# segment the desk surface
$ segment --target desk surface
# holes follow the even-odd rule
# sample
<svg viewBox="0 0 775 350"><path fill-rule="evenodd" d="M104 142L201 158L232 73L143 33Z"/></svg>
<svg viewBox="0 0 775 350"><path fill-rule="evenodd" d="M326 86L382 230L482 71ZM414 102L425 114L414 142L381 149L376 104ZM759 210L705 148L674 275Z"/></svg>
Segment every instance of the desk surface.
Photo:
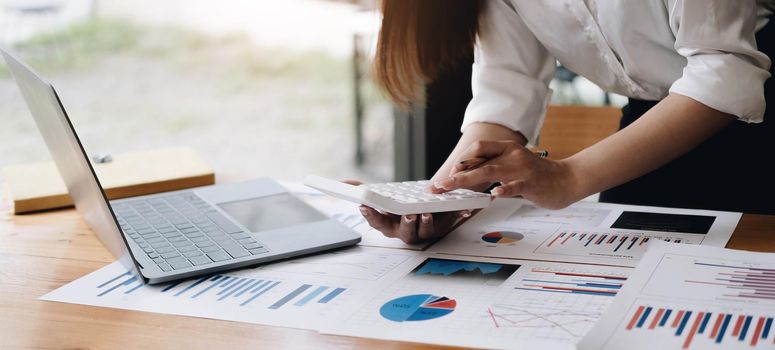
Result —
<svg viewBox="0 0 775 350"><path fill-rule="evenodd" d="M229 349L267 347L286 349L291 348L371 347L390 348L438 348L427 345L325 335L316 332L251 324L158 314L40 301L36 298L115 260L73 209L19 216L12 216L8 204L2 203L0 209L0 348L169 348L225 348ZM745 214L727 247L736 249L775 252L775 216L751 215Z"/></svg>

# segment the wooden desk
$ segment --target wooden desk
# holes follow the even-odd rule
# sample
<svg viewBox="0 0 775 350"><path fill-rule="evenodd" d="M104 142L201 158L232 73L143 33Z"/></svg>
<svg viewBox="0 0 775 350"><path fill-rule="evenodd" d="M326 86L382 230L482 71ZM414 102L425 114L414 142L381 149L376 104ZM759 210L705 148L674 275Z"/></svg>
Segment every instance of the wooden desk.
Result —
<svg viewBox="0 0 775 350"><path fill-rule="evenodd" d="M242 323L194 318L40 301L36 298L67 283L104 266L114 260L74 210L63 210L37 214L18 216L11 215L7 204L0 204L0 348L78 348L83 349L132 348L153 349L163 348L178 349L222 348L228 349L257 348L297 349L345 347L350 348L374 347L387 348L441 348L436 346L324 335L315 332ZM775 216L744 215L729 244L730 248L775 252Z"/></svg>

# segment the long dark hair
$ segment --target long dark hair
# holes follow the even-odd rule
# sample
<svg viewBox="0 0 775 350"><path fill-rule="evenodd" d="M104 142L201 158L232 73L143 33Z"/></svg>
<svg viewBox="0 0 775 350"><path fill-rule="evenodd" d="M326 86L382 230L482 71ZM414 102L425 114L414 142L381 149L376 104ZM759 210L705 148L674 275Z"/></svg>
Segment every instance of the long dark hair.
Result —
<svg viewBox="0 0 775 350"><path fill-rule="evenodd" d="M470 59L477 35L479 14L483 5L482 0L382 0L382 25L379 35L374 66L375 79L393 103L402 108L424 100L424 85L438 77L443 72L463 59Z"/></svg>

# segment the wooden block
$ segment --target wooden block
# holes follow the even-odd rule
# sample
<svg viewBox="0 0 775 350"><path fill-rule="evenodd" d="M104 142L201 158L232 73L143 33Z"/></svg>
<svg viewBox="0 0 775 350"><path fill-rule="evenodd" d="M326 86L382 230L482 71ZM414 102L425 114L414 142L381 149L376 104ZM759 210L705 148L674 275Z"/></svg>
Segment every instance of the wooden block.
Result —
<svg viewBox="0 0 775 350"><path fill-rule="evenodd" d="M92 163L109 200L115 199L214 184L215 178L213 170L191 149L183 147L114 155L110 163ZM73 203L54 163L40 163L8 166L5 170L7 196L13 202L15 214L72 206Z"/></svg>

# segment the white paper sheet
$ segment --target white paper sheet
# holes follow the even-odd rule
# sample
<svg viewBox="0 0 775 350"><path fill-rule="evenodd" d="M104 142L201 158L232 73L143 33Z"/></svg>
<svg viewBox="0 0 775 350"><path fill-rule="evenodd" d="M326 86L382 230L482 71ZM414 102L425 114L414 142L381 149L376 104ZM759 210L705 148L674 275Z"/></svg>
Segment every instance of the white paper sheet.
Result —
<svg viewBox="0 0 775 350"><path fill-rule="evenodd" d="M581 342L581 349L738 349L775 348L775 331L772 324L775 317L775 254L746 252L718 248L654 242L614 302L591 332Z"/></svg>
<svg viewBox="0 0 775 350"><path fill-rule="evenodd" d="M571 348L592 326L611 302L630 272L631 268L500 259L464 258L429 254L426 261L420 261L417 266L403 266L403 276L369 298L366 303L351 315L331 323L321 332L343 335L471 347L540 349Z"/></svg>
<svg viewBox="0 0 775 350"><path fill-rule="evenodd" d="M392 273L404 264L412 265L416 252L364 247L354 247L350 249L248 269L156 286L143 285L133 279L119 263L113 263L41 297L44 300L168 314L208 318L305 329L318 329L329 319L339 317L358 305L363 298L372 295L382 284L390 281Z"/></svg>
<svg viewBox="0 0 775 350"><path fill-rule="evenodd" d="M325 214L338 220L355 231L362 235L362 241L358 244L365 246L408 249L415 250L421 250L427 246L427 244L416 244L410 245L405 243L399 239L386 237L378 231L370 227L359 211L357 204L335 198L322 193L297 182L282 182L280 183L296 196Z"/></svg>
<svg viewBox="0 0 775 350"><path fill-rule="evenodd" d="M530 259L614 265L619 266L635 266L644 253L649 241L662 240L722 247L726 245L740 218L741 213L619 205L605 203L579 202L563 210L553 211L541 209L522 199L500 199L428 249L432 252L474 256ZM655 216L670 214L655 219Z"/></svg>

